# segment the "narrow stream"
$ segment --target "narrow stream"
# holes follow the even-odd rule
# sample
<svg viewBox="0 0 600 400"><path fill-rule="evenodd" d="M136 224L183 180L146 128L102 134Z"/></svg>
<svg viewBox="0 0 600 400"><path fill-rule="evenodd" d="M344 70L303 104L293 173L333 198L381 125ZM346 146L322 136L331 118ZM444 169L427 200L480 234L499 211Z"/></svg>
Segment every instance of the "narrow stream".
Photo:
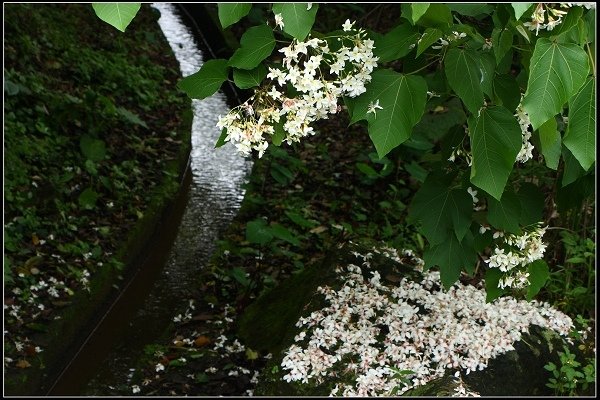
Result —
<svg viewBox="0 0 600 400"><path fill-rule="evenodd" d="M214 146L220 134L215 125L219 115L225 114L229 108L224 95L220 91L211 97L203 100L192 100L194 116L192 130L191 179L185 180L190 187L182 191L180 202L181 222L177 228L178 217L176 210L171 221L165 221L165 230L173 230L172 234L166 233L166 240L157 244L158 255L150 258L136 275L50 391L50 395L98 395L117 394L113 390L117 385L126 383L135 362L146 344L156 341L164 331L165 326L171 322L176 310L183 308L191 297L199 271L204 267L215 248L216 241L238 210L244 195L242 187L252 163L240 156L230 144L214 150ZM202 54L190 30L183 23L174 4L156 3L152 5L161 12L159 24L174 53L184 77L196 72L203 63ZM170 248L170 237L174 237L174 242Z"/></svg>

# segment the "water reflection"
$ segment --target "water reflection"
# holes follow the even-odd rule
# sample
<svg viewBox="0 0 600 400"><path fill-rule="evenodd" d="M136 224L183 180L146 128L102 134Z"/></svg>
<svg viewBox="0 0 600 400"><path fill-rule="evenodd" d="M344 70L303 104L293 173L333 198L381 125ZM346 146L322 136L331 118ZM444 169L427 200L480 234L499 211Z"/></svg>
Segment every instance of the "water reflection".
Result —
<svg viewBox="0 0 600 400"><path fill-rule="evenodd" d="M194 265L205 260L210 255L214 243L221 229L229 223L239 208L244 195L242 187L251 166L250 162L240 156L232 145L228 144L218 149L213 148L221 132L216 126L219 115L224 115L229 110L225 97L220 91L213 96L203 100L192 100L194 113L192 136L191 165L193 174L190 197L168 266L164 272L170 276L169 284L176 288L180 285L179 274L185 276ZM202 54L191 33L175 12L175 8L172 4L156 3L152 5L161 12L159 23L180 65L181 72L184 77L197 72L203 64Z"/></svg>
<svg viewBox="0 0 600 400"><path fill-rule="evenodd" d="M213 148L221 132L215 126L219 115L225 114L228 110L225 96L219 92L212 97L202 100L193 100L192 104L194 113L191 157L192 179L182 220L165 266L158 274L146 299L131 299L143 303L126 325L113 328L119 331L118 345L113 346L84 392L88 394L110 394L112 386L123 383L144 345L158 339L173 317L175 310L185 306L192 293L198 271L203 267L213 251L218 237L230 222L239 208L244 195L242 187L252 163L237 154L233 146L228 144L218 149ZM203 63L202 55L190 30L183 23L172 4L156 3L152 5L161 12L159 23L180 65L181 72L184 77L196 72Z"/></svg>

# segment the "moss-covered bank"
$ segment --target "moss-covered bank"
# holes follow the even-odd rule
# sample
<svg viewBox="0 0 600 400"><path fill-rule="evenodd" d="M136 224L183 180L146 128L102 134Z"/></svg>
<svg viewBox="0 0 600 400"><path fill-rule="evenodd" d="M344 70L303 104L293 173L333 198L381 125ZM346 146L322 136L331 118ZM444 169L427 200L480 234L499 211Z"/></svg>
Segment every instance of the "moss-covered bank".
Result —
<svg viewBox="0 0 600 400"><path fill-rule="evenodd" d="M5 238L4 276L5 286L5 358L5 393L9 395L40 395L45 393L117 294L119 289L135 271L168 213L171 203L181 186L189 161L191 122L190 101L174 87L180 75L177 63L157 23L158 13L145 4L125 35L99 20L89 5L45 5L5 4L5 138L4 142Z"/></svg>

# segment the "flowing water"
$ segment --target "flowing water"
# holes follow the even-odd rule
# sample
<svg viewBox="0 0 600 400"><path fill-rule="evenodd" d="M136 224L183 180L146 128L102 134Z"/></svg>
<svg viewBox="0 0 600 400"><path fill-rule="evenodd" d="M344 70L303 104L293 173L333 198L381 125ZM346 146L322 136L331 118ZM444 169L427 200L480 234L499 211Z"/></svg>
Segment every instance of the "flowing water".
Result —
<svg viewBox="0 0 600 400"><path fill-rule="evenodd" d="M134 363L141 353L144 346L158 339L175 314L187 304L197 283L198 271L204 267L215 248L216 240L230 222L238 210L244 195L243 185L252 164L238 154L233 146L228 144L218 149L213 148L221 132L215 126L219 115L225 114L229 108L224 95L220 91L210 98L192 101L194 116L192 128L191 175L185 182L190 186L181 193L179 210L164 225L164 239L155 245L156 254L142 267L53 387L49 395L95 395L110 394L116 385L126 383ZM192 33L183 23L173 4L156 3L152 5L161 12L159 24L180 65L181 72L184 77L197 72L203 63L203 57ZM175 237L172 246L170 237Z"/></svg>

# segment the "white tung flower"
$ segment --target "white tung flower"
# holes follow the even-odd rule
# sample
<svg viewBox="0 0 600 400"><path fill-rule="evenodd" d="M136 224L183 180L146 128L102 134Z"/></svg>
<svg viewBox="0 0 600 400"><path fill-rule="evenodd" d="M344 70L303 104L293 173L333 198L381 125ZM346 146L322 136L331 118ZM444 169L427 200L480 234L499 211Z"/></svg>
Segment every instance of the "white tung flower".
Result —
<svg viewBox="0 0 600 400"><path fill-rule="evenodd" d="M490 268L498 268L506 274L499 280L498 287L503 288L510 287L520 289L529 285L529 275L523 268L532 262L542 258L547 246L543 243L542 238L547 228L538 224L534 229L519 236L511 234L504 236L504 244L512 248L507 252L502 248L495 248L494 253L486 262Z"/></svg>
<svg viewBox="0 0 600 400"><path fill-rule="evenodd" d="M467 189L467 192L471 195L473 203L476 204L479 200L476 196L478 192L477 190L473 190L472 186Z"/></svg>
<svg viewBox="0 0 600 400"><path fill-rule="evenodd" d="M275 15L275 23L279 28L283 30L284 26L284 24L282 14L278 13L276 14Z"/></svg>
<svg viewBox="0 0 600 400"><path fill-rule="evenodd" d="M348 19L347 19L342 26L343 30L346 31L351 31L353 27L354 23L355 22L352 22Z"/></svg>
<svg viewBox="0 0 600 400"><path fill-rule="evenodd" d="M372 102L369 103L368 107L367 114L372 113L375 115L375 119L376 117L376 110L378 109L382 109L384 108L379 105L379 99L377 99L374 103Z"/></svg>
<svg viewBox="0 0 600 400"><path fill-rule="evenodd" d="M484 51L487 50L491 49L493 47L493 43L491 39L489 38L485 38L484 44L483 44L482 48Z"/></svg>

